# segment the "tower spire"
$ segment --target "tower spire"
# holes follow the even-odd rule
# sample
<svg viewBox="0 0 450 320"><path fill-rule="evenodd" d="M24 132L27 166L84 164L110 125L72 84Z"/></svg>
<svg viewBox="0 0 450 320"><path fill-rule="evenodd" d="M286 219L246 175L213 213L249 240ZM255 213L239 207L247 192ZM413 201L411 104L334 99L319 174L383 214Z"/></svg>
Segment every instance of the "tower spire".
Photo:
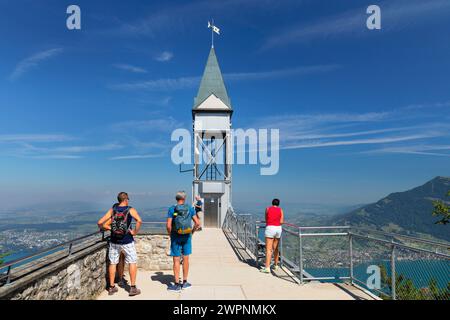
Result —
<svg viewBox="0 0 450 320"><path fill-rule="evenodd" d="M211 48L201 81L199 89L196 97L194 101L194 105L193 109L197 109L207 98L213 94L216 97L221 100L224 105L231 111L231 105L222 75L217 58L215 53L215 49Z"/></svg>

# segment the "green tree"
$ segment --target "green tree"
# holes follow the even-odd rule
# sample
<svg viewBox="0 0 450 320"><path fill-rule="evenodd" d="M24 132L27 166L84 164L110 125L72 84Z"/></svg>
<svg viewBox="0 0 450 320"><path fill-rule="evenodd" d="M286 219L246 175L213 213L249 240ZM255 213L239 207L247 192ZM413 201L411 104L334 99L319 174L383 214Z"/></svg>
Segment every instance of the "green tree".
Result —
<svg viewBox="0 0 450 320"><path fill-rule="evenodd" d="M437 216L442 218L435 223L437 224L445 224L443 225L450 223L450 206L444 202L442 201L433 201L434 210L433 211L433 216ZM450 197L450 189L447 194L448 197Z"/></svg>

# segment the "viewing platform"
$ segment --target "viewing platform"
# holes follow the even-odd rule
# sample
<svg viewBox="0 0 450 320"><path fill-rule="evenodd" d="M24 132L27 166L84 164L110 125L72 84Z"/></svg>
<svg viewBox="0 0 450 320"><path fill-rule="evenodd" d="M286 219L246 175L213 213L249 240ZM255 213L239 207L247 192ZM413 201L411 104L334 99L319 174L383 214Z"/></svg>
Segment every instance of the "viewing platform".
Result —
<svg viewBox="0 0 450 320"><path fill-rule="evenodd" d="M450 300L450 244L431 240L373 230L344 226L301 227L288 224L284 224L280 247L280 268L268 275L258 271L265 258L264 237L265 224L253 220L253 216L246 214L236 214L231 207L227 214L223 228L206 228L193 234L193 251L190 261L189 281L193 286L188 290L176 293L167 291L167 287L173 279L172 270L172 259L168 254L170 242L163 222L145 222L140 232L135 238L138 261L137 285L142 294L129 298L126 286L110 297L106 291L108 271L108 233L97 232L72 240L5 264L0 268L0 299L11 300L75 300L88 299L111 300L119 299L220 300L367 300L385 299ZM378 283L372 281L377 275L378 271ZM129 279L127 271L124 276Z"/></svg>
<svg viewBox="0 0 450 320"><path fill-rule="evenodd" d="M332 299L341 300L364 299L374 299L370 295L350 285L328 283L312 282L302 285L297 284L295 277L287 270L281 268L274 274L262 274L255 265L251 265L252 259L237 241L233 239L231 234L220 229L205 229L193 235L193 251L190 262L189 282L192 283L193 287L180 293L167 292L167 286L173 279L173 274L171 270L163 271L145 271L139 270L137 280L137 286L142 290L142 294L131 299L145 299L194 300L198 299L227 300L253 300L304 299L317 300ZM111 296L104 290L97 299L103 300L120 299L129 299L127 290L120 288L118 293Z"/></svg>

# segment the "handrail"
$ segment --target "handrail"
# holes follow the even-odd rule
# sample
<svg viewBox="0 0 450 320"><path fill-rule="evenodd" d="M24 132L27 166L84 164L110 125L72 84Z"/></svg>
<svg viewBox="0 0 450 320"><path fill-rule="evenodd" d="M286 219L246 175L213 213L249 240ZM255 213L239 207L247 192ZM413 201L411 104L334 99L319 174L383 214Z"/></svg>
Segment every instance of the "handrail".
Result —
<svg viewBox="0 0 450 320"><path fill-rule="evenodd" d="M438 246L445 247L450 250L450 243L439 242L437 241L425 239L418 238L416 237L399 234L391 233L378 230L358 227L352 227L353 230L356 230L365 232L369 232L377 234L379 234L392 237L403 238L415 241Z"/></svg>
<svg viewBox="0 0 450 320"><path fill-rule="evenodd" d="M359 278L359 274L354 272L354 259L360 265L358 254L354 255L355 250L361 250L358 246L354 246L353 242L360 238L377 243L383 244L389 248L389 255L391 275L389 280L392 285L390 291L374 290L383 296L389 296L393 299L402 299L406 297L400 293L403 289L397 282L397 275L402 273L401 269L396 270L396 263L405 259L397 249L404 250L414 255L422 253L431 259L440 259L444 261L450 261L450 255L442 252L439 248L450 250L450 244L399 234L390 233L372 229L347 226L299 226L289 223L284 223L282 227L284 232L297 238L298 244L297 257L292 260L283 253L283 244L280 249L280 265L288 270L299 278L299 285L307 281L315 281L334 280L349 281L353 285L358 286L357 283L365 284ZM347 274L331 276L319 276L310 274L304 270L304 264L310 256L304 254L303 250L312 250L301 241L307 237L330 237L332 236L343 237L347 242L347 248L349 257ZM261 235L260 230L266 227L265 222L257 220L246 221L231 208L227 212L224 225L236 238L246 250L253 254L257 265L264 254L260 251L265 249L261 245ZM416 245L420 243L435 246L429 249ZM342 261L335 266L342 269ZM291 246L291 252L295 253L295 247ZM380 235L389 237L384 240ZM281 242L283 243L283 236Z"/></svg>
<svg viewBox="0 0 450 320"><path fill-rule="evenodd" d="M86 235L73 239L57 245L41 250L32 254L12 261L5 263L0 266L0 269L8 268L9 267L17 264L21 262L26 261L34 257L39 256L43 254L65 246L70 245L85 239L101 233L104 234L104 231L99 231Z"/></svg>
<svg viewBox="0 0 450 320"><path fill-rule="evenodd" d="M385 240L372 237L366 235L362 235L350 232L352 236L370 240L378 242L395 246L413 251L427 253L442 257L446 259L450 259L450 255L443 253L438 252L425 249L419 248L404 244L392 241Z"/></svg>
<svg viewBox="0 0 450 320"><path fill-rule="evenodd" d="M107 230L100 230L95 232L75 238L54 246L38 251L34 253L21 258L16 259L0 265L0 270L6 270L6 274L1 274L0 275L4 276L6 275L6 283L10 283L11 269L16 265L34 258L39 256L44 257L50 254L50 253L54 253L56 249L59 249L68 246L68 257L72 254L73 247L77 244L81 242L81 241L99 234L102 234L102 237L100 241L104 241L108 239L104 237ZM156 224L165 224L165 222L154 222L151 221L147 222L141 222L145 225Z"/></svg>

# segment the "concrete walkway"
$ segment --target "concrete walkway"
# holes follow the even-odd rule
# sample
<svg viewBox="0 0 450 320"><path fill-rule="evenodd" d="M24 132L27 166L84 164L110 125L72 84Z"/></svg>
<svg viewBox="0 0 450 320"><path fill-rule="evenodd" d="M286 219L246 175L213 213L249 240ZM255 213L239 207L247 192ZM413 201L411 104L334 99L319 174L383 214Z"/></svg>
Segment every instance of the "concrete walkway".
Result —
<svg viewBox="0 0 450 320"><path fill-rule="evenodd" d="M189 280L194 287L180 293L167 292L167 285L173 280L172 271L138 271L137 285L142 291L141 295L130 298L124 289L119 288L119 292L110 297L105 290L98 298L102 300L113 299L154 299L187 300L205 299L212 300L247 299L251 300L304 299L316 300L331 299L336 300L373 299L362 291L349 285L339 285L328 283L321 283L315 282L299 285L284 271L280 270L276 274L263 274L244 260L251 258L241 249L232 249L238 247L221 229L206 229L194 235Z"/></svg>

